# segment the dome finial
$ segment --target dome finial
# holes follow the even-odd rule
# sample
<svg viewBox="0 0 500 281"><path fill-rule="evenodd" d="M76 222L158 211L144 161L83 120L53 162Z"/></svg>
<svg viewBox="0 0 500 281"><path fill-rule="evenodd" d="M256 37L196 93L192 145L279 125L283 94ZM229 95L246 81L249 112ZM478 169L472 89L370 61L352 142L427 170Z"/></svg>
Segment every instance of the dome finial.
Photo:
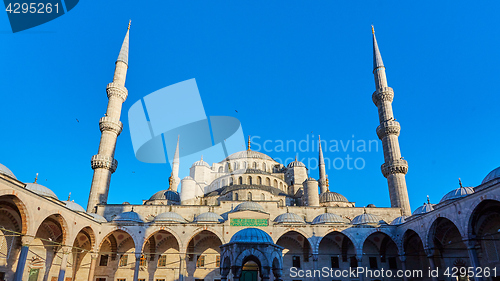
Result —
<svg viewBox="0 0 500 281"><path fill-rule="evenodd" d="M364 206L364 214L368 214L366 212L366 208Z"/></svg>
<svg viewBox="0 0 500 281"><path fill-rule="evenodd" d="M248 137L248 146L247 151L250 151L251 149L251 138L249 134Z"/></svg>
<svg viewBox="0 0 500 281"><path fill-rule="evenodd" d="M203 155L201 155L201 161L203 161Z"/></svg>
<svg viewBox="0 0 500 281"><path fill-rule="evenodd" d="M430 204L430 199L428 194L427 197L427 203Z"/></svg>
<svg viewBox="0 0 500 281"><path fill-rule="evenodd" d="M132 206L131 212L134 212L134 207Z"/></svg>
<svg viewBox="0 0 500 281"><path fill-rule="evenodd" d="M36 173L36 177L35 178L34 183L37 183L38 175L38 173Z"/></svg>
<svg viewBox="0 0 500 281"><path fill-rule="evenodd" d="M297 155L295 155L295 161L297 161Z"/></svg>
<svg viewBox="0 0 500 281"><path fill-rule="evenodd" d="M68 197L67 201L70 201L71 196L71 192L70 191Z"/></svg>
<svg viewBox="0 0 500 281"><path fill-rule="evenodd" d="M130 18L128 26L128 30L130 30L131 23L131 19Z"/></svg>
<svg viewBox="0 0 500 281"><path fill-rule="evenodd" d="M327 191L329 191L329 180L327 175L326 182Z"/></svg>
<svg viewBox="0 0 500 281"><path fill-rule="evenodd" d="M374 26L372 23L371 27L372 31L372 34L375 34Z"/></svg>
<svg viewBox="0 0 500 281"><path fill-rule="evenodd" d="M459 184L460 188L463 188L462 183L460 177L459 179Z"/></svg>

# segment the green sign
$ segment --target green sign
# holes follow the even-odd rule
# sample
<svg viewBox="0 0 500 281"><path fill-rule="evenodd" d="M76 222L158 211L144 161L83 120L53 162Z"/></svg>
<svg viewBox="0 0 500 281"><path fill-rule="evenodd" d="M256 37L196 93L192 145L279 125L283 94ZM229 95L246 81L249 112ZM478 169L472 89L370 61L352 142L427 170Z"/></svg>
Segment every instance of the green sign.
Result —
<svg viewBox="0 0 500 281"><path fill-rule="evenodd" d="M233 226L268 226L268 219L256 219L246 218L241 219L237 218L234 218L230 220L230 225Z"/></svg>

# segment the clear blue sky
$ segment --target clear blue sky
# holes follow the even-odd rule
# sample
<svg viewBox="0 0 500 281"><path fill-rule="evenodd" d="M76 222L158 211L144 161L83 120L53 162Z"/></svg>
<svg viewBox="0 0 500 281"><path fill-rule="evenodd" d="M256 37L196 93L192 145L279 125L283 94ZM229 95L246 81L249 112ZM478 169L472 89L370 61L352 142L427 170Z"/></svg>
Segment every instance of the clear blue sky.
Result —
<svg viewBox="0 0 500 281"><path fill-rule="evenodd" d="M207 115L234 116L242 122L245 135L261 136L261 140L303 140L319 134L326 140L377 140L375 130L378 125L377 109L370 98L373 91L371 25L375 25L377 37L387 71L389 85L395 89L394 112L402 127L400 139L402 154L409 163L407 180L412 210L426 201L427 194L435 204L447 192L458 187L458 177L462 178L464 185L477 186L489 171L500 165L498 91L500 57L498 49L500 43L498 18L500 1L473 5L468 1L368 1L364 2L312 1L147 1L81 1L71 12L55 20L24 32L12 34L6 13L0 15L1 59L0 76L2 138L0 163L9 167L22 182L33 182L36 172L40 173L39 182L53 190L64 201L70 191L74 200L85 208L92 178L90 157L97 153L100 135L98 120L105 112L107 101L105 87L112 79L114 66L128 23L132 19L128 78L126 84L130 93L123 109L124 130L118 141L116 156L119 166L111 181L108 203L140 203L159 190L167 188L171 168L167 165L141 163L134 158L126 116L130 106L145 95L169 85L196 77ZM339 192L361 207L371 203L381 207L390 205L386 181L380 172L383 156L380 145L378 152L325 152L325 158L363 158L366 166L362 169L328 169L331 190ZM294 157L296 152L274 152L267 153L278 158ZM191 163L182 163L181 176L186 174ZM315 152L299 153L300 158L317 156ZM318 170L311 170L311 176L318 177Z"/></svg>

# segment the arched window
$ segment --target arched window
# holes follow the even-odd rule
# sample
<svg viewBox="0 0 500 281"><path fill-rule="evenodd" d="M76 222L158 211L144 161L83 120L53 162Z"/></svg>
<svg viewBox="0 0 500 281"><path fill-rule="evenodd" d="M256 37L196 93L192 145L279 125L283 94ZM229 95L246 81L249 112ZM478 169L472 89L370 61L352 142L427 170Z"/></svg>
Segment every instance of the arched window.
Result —
<svg viewBox="0 0 500 281"><path fill-rule="evenodd" d="M270 178L268 176L266 179L266 184L267 186L271 186Z"/></svg>
<svg viewBox="0 0 500 281"><path fill-rule="evenodd" d="M266 171L266 163L263 163L262 166L262 170L265 171Z"/></svg>
<svg viewBox="0 0 500 281"><path fill-rule="evenodd" d="M278 188L278 181L275 179L273 183L273 187Z"/></svg>
<svg viewBox="0 0 500 281"><path fill-rule="evenodd" d="M261 200L264 201L265 201L265 195L263 192L261 195Z"/></svg>
<svg viewBox="0 0 500 281"><path fill-rule="evenodd" d="M279 185L279 189L283 190L281 189L283 189L282 184L282 182L280 182Z"/></svg>
<svg viewBox="0 0 500 281"><path fill-rule="evenodd" d="M249 176L248 179L248 184L250 185L254 184L252 182L252 177Z"/></svg>
<svg viewBox="0 0 500 281"><path fill-rule="evenodd" d="M283 201L281 198L279 201L279 206L281 207L285 205L283 205Z"/></svg>
<svg viewBox="0 0 500 281"><path fill-rule="evenodd" d="M227 162L225 165L225 169L224 167L226 173L230 172L229 171L229 165Z"/></svg>
<svg viewBox="0 0 500 281"><path fill-rule="evenodd" d="M253 166L254 169L258 169L258 164L259 163L255 162L254 161Z"/></svg>
<svg viewBox="0 0 500 281"><path fill-rule="evenodd" d="M243 184L243 180L241 176L240 176L238 180L238 184L241 185Z"/></svg>
<svg viewBox="0 0 500 281"><path fill-rule="evenodd" d="M222 181L222 187L226 186L226 181L224 178Z"/></svg>
<svg viewBox="0 0 500 281"><path fill-rule="evenodd" d="M251 201L252 201L252 194L250 191L248 194L248 200Z"/></svg>
<svg viewBox="0 0 500 281"><path fill-rule="evenodd" d="M234 169L237 170L239 169L239 164L240 163L236 162L234 164Z"/></svg>
<svg viewBox="0 0 500 281"><path fill-rule="evenodd" d="M223 166L219 167L218 171L220 172L218 173L223 173L223 167L221 167Z"/></svg>
<svg viewBox="0 0 500 281"><path fill-rule="evenodd" d="M247 162L243 162L243 169L247 169Z"/></svg>
<svg viewBox="0 0 500 281"><path fill-rule="evenodd" d="M258 185L262 185L262 179L259 175L257 178L257 183Z"/></svg>
<svg viewBox="0 0 500 281"><path fill-rule="evenodd" d="M234 196L234 200L236 201L240 200L238 198L238 193L235 193Z"/></svg>
<svg viewBox="0 0 500 281"><path fill-rule="evenodd" d="M233 184L233 179L231 176L229 179L229 185L232 186Z"/></svg>

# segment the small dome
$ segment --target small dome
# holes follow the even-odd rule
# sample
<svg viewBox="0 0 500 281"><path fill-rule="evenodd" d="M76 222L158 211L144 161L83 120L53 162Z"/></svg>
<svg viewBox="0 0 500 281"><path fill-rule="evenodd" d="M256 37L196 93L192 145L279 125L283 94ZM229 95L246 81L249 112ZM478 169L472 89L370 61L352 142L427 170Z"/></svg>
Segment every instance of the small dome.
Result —
<svg viewBox="0 0 500 281"><path fill-rule="evenodd" d="M61 201L65 203L66 207L74 211L81 212L85 212L85 209L81 206L73 201Z"/></svg>
<svg viewBox="0 0 500 281"><path fill-rule="evenodd" d="M12 178L17 179L10 169L9 169L5 166L2 164L0 164L0 174L2 174L8 176Z"/></svg>
<svg viewBox="0 0 500 281"><path fill-rule="evenodd" d="M365 213L355 217L351 222L354 225L376 224L378 224L384 221L379 217L377 215Z"/></svg>
<svg viewBox="0 0 500 281"><path fill-rule="evenodd" d="M93 213L86 213L89 215L93 217L95 221L99 222L104 223L108 222L103 216Z"/></svg>
<svg viewBox="0 0 500 281"><path fill-rule="evenodd" d="M331 213L324 213L314 218L312 224L328 224L332 223L336 224L341 223L349 223L349 220L338 215Z"/></svg>
<svg viewBox="0 0 500 281"><path fill-rule="evenodd" d="M239 231L231 237L229 244L230 243L269 243L274 244L274 243L270 235L263 231L259 229L255 228L246 228Z"/></svg>
<svg viewBox="0 0 500 281"><path fill-rule="evenodd" d="M210 168L210 165L201 158L202 159L193 163L192 167L197 166L204 166Z"/></svg>
<svg viewBox="0 0 500 281"><path fill-rule="evenodd" d="M311 177L310 177L306 179L305 182L310 181L317 181L317 180Z"/></svg>
<svg viewBox="0 0 500 281"><path fill-rule="evenodd" d="M294 213L285 213L278 216L274 219L274 222L279 223L305 223L304 219L298 215Z"/></svg>
<svg viewBox="0 0 500 281"><path fill-rule="evenodd" d="M252 211L266 213L263 207L259 204L255 202L250 201L246 201L236 206L232 212L247 211Z"/></svg>
<svg viewBox="0 0 500 281"><path fill-rule="evenodd" d="M369 204L365 207L370 208L374 208L377 207L373 204Z"/></svg>
<svg viewBox="0 0 500 281"><path fill-rule="evenodd" d="M166 223L164 222L181 223L186 223L187 221L180 215L174 212L165 212L156 216L153 221L155 222L159 222Z"/></svg>
<svg viewBox="0 0 500 281"><path fill-rule="evenodd" d="M347 199L347 198L340 194L335 192L328 191L323 193L319 196L320 203L335 202L349 202Z"/></svg>
<svg viewBox="0 0 500 281"><path fill-rule="evenodd" d="M447 201L452 200L458 199L469 195L474 193L474 188L472 187L466 187L463 186L451 191L444 196L443 197L440 201L440 203Z"/></svg>
<svg viewBox="0 0 500 281"><path fill-rule="evenodd" d="M499 179L500 177L500 167L497 168L493 170L483 179L482 184L486 183L495 179Z"/></svg>
<svg viewBox="0 0 500 281"><path fill-rule="evenodd" d="M275 161L272 158L267 155L260 152L255 151L251 150L244 150L246 151L242 151L234 153L228 156L225 160L220 162L220 163L224 162L228 160L245 159L251 158L255 159L259 159Z"/></svg>
<svg viewBox="0 0 500 281"><path fill-rule="evenodd" d="M416 209L412 214L413 215L421 215L429 212L434 210L434 204L426 203L424 203L424 204Z"/></svg>
<svg viewBox="0 0 500 281"><path fill-rule="evenodd" d="M156 193L149 199L150 201L157 200L169 200L177 202L180 202L180 197L178 192L171 190L163 190Z"/></svg>
<svg viewBox="0 0 500 281"><path fill-rule="evenodd" d="M183 178L183 180L195 180L191 177L189 176L185 176L187 177Z"/></svg>
<svg viewBox="0 0 500 281"><path fill-rule="evenodd" d="M112 221L117 222L135 222L142 223L144 222L144 218L139 214L133 211L129 211L131 212L124 212L116 216Z"/></svg>
<svg viewBox="0 0 500 281"><path fill-rule="evenodd" d="M292 162L287 165L287 168L302 167L306 167L303 163L297 160L296 160Z"/></svg>
<svg viewBox="0 0 500 281"><path fill-rule="evenodd" d="M224 219L219 215L215 213L211 212L207 212L199 215L194 219L194 222L199 223L220 223L224 222Z"/></svg>
<svg viewBox="0 0 500 281"><path fill-rule="evenodd" d="M399 217L398 217L391 222L390 225L400 225L406 222L406 218L408 218L408 216L401 216Z"/></svg>
<svg viewBox="0 0 500 281"><path fill-rule="evenodd" d="M25 187L26 189L30 190L35 193L39 195L48 197L56 199L58 199L54 192L48 188L39 184L35 183L27 183Z"/></svg>

